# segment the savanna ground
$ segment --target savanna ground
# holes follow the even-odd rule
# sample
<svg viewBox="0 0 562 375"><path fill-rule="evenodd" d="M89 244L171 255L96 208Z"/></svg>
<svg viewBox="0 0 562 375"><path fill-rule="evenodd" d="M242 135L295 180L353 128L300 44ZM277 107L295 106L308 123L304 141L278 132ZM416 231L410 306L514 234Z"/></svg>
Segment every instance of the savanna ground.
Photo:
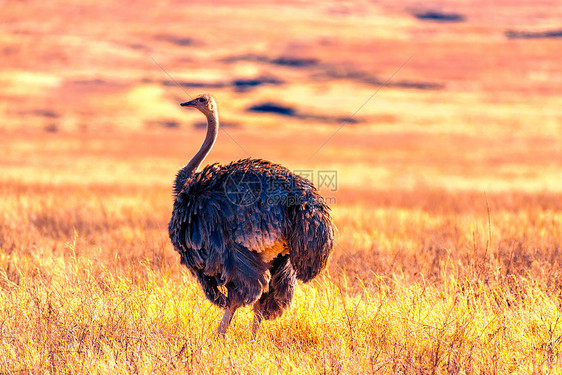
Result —
<svg viewBox="0 0 562 375"><path fill-rule="evenodd" d="M85 373L260 373L562 374L562 120L560 38L555 37L561 16L558 2L466 2L447 7L445 3L392 2L247 4L119 3L64 4L31 1L0 3L0 115L0 374ZM250 310L239 310L225 339L214 336L222 312L210 304L179 261L168 240L167 225L172 205L171 184L175 172L196 152L204 136L200 114L179 109L178 102L205 90L216 96L224 126L207 162L223 162L250 156L277 161L294 170L309 173L331 203L339 234L328 270L308 285L299 284L291 309L276 321L263 323L256 342L249 341ZM337 173L337 186L318 179L325 171ZM267 104L276 105L274 112L260 112L249 108Z"/></svg>

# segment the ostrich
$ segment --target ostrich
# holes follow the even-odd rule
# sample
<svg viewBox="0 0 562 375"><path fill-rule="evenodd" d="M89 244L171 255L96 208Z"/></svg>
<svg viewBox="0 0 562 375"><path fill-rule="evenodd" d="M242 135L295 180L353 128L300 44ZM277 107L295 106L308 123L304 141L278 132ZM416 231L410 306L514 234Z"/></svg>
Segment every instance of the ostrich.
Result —
<svg viewBox="0 0 562 375"><path fill-rule="evenodd" d="M253 305L254 315L251 333L254 339L262 319L270 320L279 317L291 303L297 279L307 282L317 276L326 265L333 247L334 225L327 206L311 182L293 173L281 165L258 159L242 159L223 166L217 163L196 171L215 143L219 125L217 108L214 98L207 93L180 105L197 109L207 117L208 127L205 139L200 149L185 167L178 171L174 185L174 201L172 217L169 223L169 233L172 244L181 257L181 261L198 280L207 298L225 311L216 333L224 336L236 310L244 305Z"/></svg>

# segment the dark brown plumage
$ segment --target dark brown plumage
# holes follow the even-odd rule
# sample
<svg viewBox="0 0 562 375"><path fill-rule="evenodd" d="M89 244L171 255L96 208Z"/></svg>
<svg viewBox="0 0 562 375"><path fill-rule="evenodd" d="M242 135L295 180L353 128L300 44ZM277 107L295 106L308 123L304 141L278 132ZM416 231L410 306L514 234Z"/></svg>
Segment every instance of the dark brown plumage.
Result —
<svg viewBox="0 0 562 375"><path fill-rule="evenodd" d="M297 279L307 282L316 276L326 265L333 246L334 226L327 206L311 182L293 173L283 166L259 159L244 159L225 165L213 164L206 167L200 172L195 172L214 144L218 127L218 115L214 99L207 94L181 105L197 108L207 116L209 127L204 144L192 160L178 172L174 187L175 202L169 228L170 237L175 249L181 256L181 263L187 266L200 283L208 299L226 311L217 332L224 334L236 309L245 305L253 305L255 316L252 332L254 337L262 318L271 319L278 318L291 303Z"/></svg>

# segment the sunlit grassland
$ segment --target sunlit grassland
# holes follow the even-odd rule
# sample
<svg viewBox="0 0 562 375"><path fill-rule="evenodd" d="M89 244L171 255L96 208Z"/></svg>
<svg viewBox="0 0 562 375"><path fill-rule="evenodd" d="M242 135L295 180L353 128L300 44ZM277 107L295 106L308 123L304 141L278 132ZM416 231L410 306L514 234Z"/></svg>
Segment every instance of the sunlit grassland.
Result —
<svg viewBox="0 0 562 375"><path fill-rule="evenodd" d="M556 373L561 370L562 304L560 269L562 208L558 193L520 192L447 191L432 187L409 190L372 190L366 185L344 186L334 193L333 215L339 229L334 255L326 273L308 285L299 284L292 308L276 321L264 323L256 341L249 342L250 309L239 310L225 339L214 335L222 311L211 305L179 262L167 238L167 222L171 208L170 181L178 164L184 137L113 133L89 136L87 142L78 135L28 137L37 149L49 152L49 158L33 158L34 153L18 146L18 135L5 144L11 161L10 173L0 183L0 291L1 368L8 373L186 373L422 373ZM227 157L223 148L217 148L217 158ZM298 165L298 160L287 158L286 163ZM159 155L154 163L148 155ZM152 149L141 147L150 142Z"/></svg>
<svg viewBox="0 0 562 375"><path fill-rule="evenodd" d="M75 2L2 2L0 35L0 374L225 374L562 374L562 141L560 39L512 40L505 31L557 31L561 11L557 1L424 3L418 1L304 2ZM337 172L337 188L321 188L329 200L338 229L334 252L327 270L311 283L298 285L292 307L278 320L263 323L256 341L249 341L250 309L239 309L225 338L214 336L222 312L208 302L173 250L166 230L172 207L171 185L175 173L199 148L204 135L202 115L177 105L200 92L210 91L217 98L222 126L217 143L205 164L254 157L281 163L292 170ZM458 13L466 19L457 23L436 23L417 19L412 12L427 9ZM249 107L269 101L302 116L255 113ZM258 85L244 88L234 84L241 79Z"/></svg>
<svg viewBox="0 0 562 375"><path fill-rule="evenodd" d="M104 372L178 373L193 371L201 373L369 373L380 371L384 373L471 372L526 373L558 369L560 358L559 302L532 282L517 281L517 287L525 293L525 299L515 295L510 284L472 282L462 286L458 279L445 276L440 285L407 284L402 280L377 279L376 287L352 293L348 291L344 280L326 277L298 289L293 307L283 318L265 325L256 342L248 341L248 328L251 318L247 311L241 311L226 338L218 339L213 335L220 312L208 304L190 279L169 270L158 270L146 263L120 271L83 259L42 260L38 258L21 261L14 256L9 260L18 264L16 282L3 281L2 306L3 329L2 364L4 370L42 372Z"/></svg>

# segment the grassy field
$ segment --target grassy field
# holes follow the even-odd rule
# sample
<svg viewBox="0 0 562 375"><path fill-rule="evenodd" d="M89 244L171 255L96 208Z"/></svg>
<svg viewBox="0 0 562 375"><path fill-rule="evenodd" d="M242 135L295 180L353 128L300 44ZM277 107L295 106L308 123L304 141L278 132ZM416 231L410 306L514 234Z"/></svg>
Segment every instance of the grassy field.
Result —
<svg viewBox="0 0 562 375"><path fill-rule="evenodd" d="M115 134L112 141L90 134L86 146L80 138L41 134L35 139L27 132L24 139L35 149L51 150L48 158L13 160L12 172L23 174L1 183L0 264L1 367L5 373L320 373L557 373L562 367L562 281L560 273L562 202L558 193L501 193L459 192L422 188L409 191L341 189L334 194L333 215L339 229L335 251L327 272L309 285L299 285L292 308L280 319L264 324L256 342L249 342L250 310L240 310L226 338L217 341L214 333L222 312L205 300L198 286L181 266L167 238L166 226L171 207L170 181L174 167L174 158L153 160L154 153L183 143L174 130L175 141L167 134L140 135L151 142L152 148L140 148L127 157L122 152L140 144L138 137ZM19 140L15 137L2 145L14 154ZM103 155L116 163L105 162L96 145L106 144ZM95 173L87 173L90 162Z"/></svg>
<svg viewBox="0 0 562 375"><path fill-rule="evenodd" d="M562 80L560 40L535 36L559 26L560 10L556 1L490 3L476 0L451 7L436 1L421 9L417 2L341 2L264 4L248 2L247 7L169 2L146 4L7 2L0 16L0 288L0 374L185 374L286 374L562 374ZM166 228L172 209L171 185L176 172L197 151L204 137L201 114L181 109L177 103L206 90L217 98L223 125L216 146L205 163L230 161L250 156L279 162L296 171L308 171L319 186L318 172L337 173L337 186L320 186L331 204L338 231L335 249L327 270L311 283L298 285L292 307L280 319L263 323L256 341L249 341L250 309L239 309L225 338L214 336L222 313L208 302L171 247ZM458 22L431 22L418 15L430 10L456 15ZM286 109L285 116L250 109L266 102Z"/></svg>

